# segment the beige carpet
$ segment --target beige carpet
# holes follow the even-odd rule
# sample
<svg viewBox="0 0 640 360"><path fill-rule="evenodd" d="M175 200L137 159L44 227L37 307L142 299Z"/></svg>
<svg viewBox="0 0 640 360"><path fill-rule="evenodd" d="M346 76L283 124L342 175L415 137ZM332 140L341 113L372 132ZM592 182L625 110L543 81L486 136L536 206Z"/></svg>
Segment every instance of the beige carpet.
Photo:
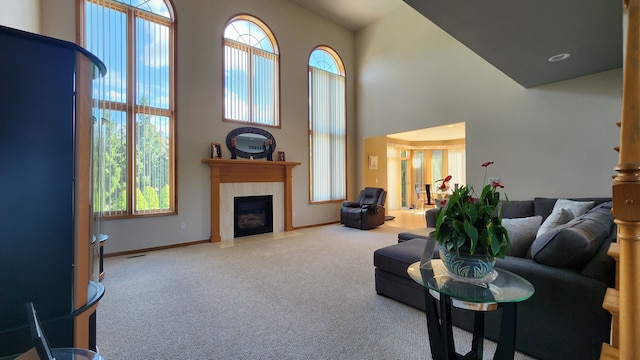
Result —
<svg viewBox="0 0 640 360"><path fill-rule="evenodd" d="M99 306L97 317L97 339L100 352L107 360L128 359L430 359L425 316L423 312L376 294L374 287L373 250L396 243L397 235L402 229L384 224L375 230L365 231L332 225L279 234L242 238L220 246L202 244L174 249L149 252L141 256L122 256L105 258L105 284L106 293ZM458 351L467 351L471 341L470 334L455 328ZM491 342L485 341L485 358L490 359L495 348ZM518 354L515 359L531 359Z"/></svg>

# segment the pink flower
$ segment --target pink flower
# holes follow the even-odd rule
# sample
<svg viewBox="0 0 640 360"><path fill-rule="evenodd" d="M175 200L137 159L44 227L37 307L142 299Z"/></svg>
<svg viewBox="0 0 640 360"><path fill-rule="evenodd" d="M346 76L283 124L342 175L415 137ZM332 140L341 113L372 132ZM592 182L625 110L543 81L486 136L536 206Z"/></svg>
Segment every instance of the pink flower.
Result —
<svg viewBox="0 0 640 360"><path fill-rule="evenodd" d="M449 182L452 178L452 175L448 175L443 181L445 182Z"/></svg>
<svg viewBox="0 0 640 360"><path fill-rule="evenodd" d="M471 203L475 203L477 199L474 197L470 197L469 200Z"/></svg>
<svg viewBox="0 0 640 360"><path fill-rule="evenodd" d="M448 200L444 199L440 201L440 202L442 206L446 205L447 201Z"/></svg>
<svg viewBox="0 0 640 360"><path fill-rule="evenodd" d="M492 187L494 188L501 187L499 188L504 188L504 186L499 183L500 182L492 181L491 184Z"/></svg>
<svg viewBox="0 0 640 360"><path fill-rule="evenodd" d="M494 162L492 161L488 161L490 162L486 162L482 164L482 167L487 167L492 164L494 164Z"/></svg>

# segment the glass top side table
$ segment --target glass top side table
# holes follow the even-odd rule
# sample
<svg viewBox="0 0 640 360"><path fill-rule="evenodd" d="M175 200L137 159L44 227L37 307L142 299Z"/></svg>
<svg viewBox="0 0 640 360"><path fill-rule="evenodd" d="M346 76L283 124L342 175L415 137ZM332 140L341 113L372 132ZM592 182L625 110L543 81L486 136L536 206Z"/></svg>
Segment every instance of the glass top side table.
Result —
<svg viewBox="0 0 640 360"><path fill-rule="evenodd" d="M87 349L71 348L53 348L52 353L56 360L105 360L102 356L92 351Z"/></svg>
<svg viewBox="0 0 640 360"><path fill-rule="evenodd" d="M411 264L407 270L410 277L425 288L425 305L431 350L433 358L437 360L444 360L455 359L460 356L455 351L451 320L451 306L462 309L474 311L474 326L472 348L468 354L464 355L465 359L482 359L484 334L484 312L502 309L502 321L498 343L493 359L513 359L515 348L516 304L530 298L535 291L533 285L525 279L508 271L500 269L495 269L498 273L496 278L492 283L468 282L457 280L449 276L441 260L434 259L423 263L419 262ZM438 305L435 299L439 299L440 315L438 313Z"/></svg>
<svg viewBox="0 0 640 360"><path fill-rule="evenodd" d="M534 292L533 285L520 276L502 269L496 269L498 275L492 283L477 283L459 281L449 277L441 260L434 259L421 265L419 261L409 266L408 271L409 276L419 284L428 288L433 296L439 298L438 294L445 294L458 301L453 306L471 310L481 307L490 310L496 309L498 303L520 302L526 300L532 296ZM428 278L425 283L423 278Z"/></svg>

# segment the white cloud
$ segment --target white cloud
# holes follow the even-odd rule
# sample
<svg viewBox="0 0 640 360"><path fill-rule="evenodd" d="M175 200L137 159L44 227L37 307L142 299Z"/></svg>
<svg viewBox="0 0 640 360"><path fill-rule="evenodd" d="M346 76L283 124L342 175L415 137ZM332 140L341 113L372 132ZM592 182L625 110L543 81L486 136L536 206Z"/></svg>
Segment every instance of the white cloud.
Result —
<svg viewBox="0 0 640 360"><path fill-rule="evenodd" d="M156 68L165 67L169 65L169 53L170 49L169 44L169 29L165 26L156 24L152 24L149 32L145 27L142 31L145 31L145 42L142 50L141 59L145 66Z"/></svg>

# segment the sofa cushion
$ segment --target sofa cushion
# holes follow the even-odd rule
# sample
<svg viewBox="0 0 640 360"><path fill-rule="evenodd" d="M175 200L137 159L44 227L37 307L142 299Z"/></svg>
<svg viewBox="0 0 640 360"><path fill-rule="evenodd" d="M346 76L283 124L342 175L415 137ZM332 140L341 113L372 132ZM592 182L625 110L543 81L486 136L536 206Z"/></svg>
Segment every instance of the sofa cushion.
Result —
<svg viewBox="0 0 640 360"><path fill-rule="evenodd" d="M565 224L574 219L573 212L569 209L561 209L557 211L554 210L541 225L536 233L536 237L541 235L561 225Z"/></svg>
<svg viewBox="0 0 640 360"><path fill-rule="evenodd" d="M434 229L432 228L424 228L420 229L417 229L404 232L398 234L398 242L402 242L413 239L418 238L426 239L429 235L430 233L434 231Z"/></svg>
<svg viewBox="0 0 640 360"><path fill-rule="evenodd" d="M531 200L519 200L515 201L504 201L502 206L501 215L504 218L520 218L529 217L534 215L534 202Z"/></svg>
<svg viewBox="0 0 640 360"><path fill-rule="evenodd" d="M539 236L545 232L559 225L567 223L572 219L580 216L593 207L595 202L591 201L577 201L566 199L558 199L554 204L551 214L545 219L537 235ZM570 210L570 214L566 213Z"/></svg>
<svg viewBox="0 0 640 360"><path fill-rule="evenodd" d="M537 237L533 242L530 249L532 259L536 262L556 267L575 268L581 268L594 256L608 235L613 225L613 219L610 211L611 202L600 205L566 224L555 228Z"/></svg>
<svg viewBox="0 0 640 360"><path fill-rule="evenodd" d="M540 227L542 222L542 216L531 216L533 217L515 218L505 218L502 220L502 224L507 230L511 243L510 249L507 255L519 257L525 257L530 246L536 237L537 231Z"/></svg>
<svg viewBox="0 0 640 360"><path fill-rule="evenodd" d="M556 198L545 198L537 197L533 199L534 203L534 215L539 215L543 217L543 222L550 215L555 204L558 199ZM611 198L569 198L569 200L586 202L584 201L594 201L594 205L598 205L602 203L611 201Z"/></svg>
<svg viewBox="0 0 640 360"><path fill-rule="evenodd" d="M558 199L554 205L552 212L556 209L568 209L572 211L574 217L578 217L585 213L590 209L594 207L594 201L577 201L566 199Z"/></svg>
<svg viewBox="0 0 640 360"><path fill-rule="evenodd" d="M418 261L420 261L428 239L417 238L378 249L374 253L374 266L387 272L403 277L409 278L407 271L408 266Z"/></svg>

